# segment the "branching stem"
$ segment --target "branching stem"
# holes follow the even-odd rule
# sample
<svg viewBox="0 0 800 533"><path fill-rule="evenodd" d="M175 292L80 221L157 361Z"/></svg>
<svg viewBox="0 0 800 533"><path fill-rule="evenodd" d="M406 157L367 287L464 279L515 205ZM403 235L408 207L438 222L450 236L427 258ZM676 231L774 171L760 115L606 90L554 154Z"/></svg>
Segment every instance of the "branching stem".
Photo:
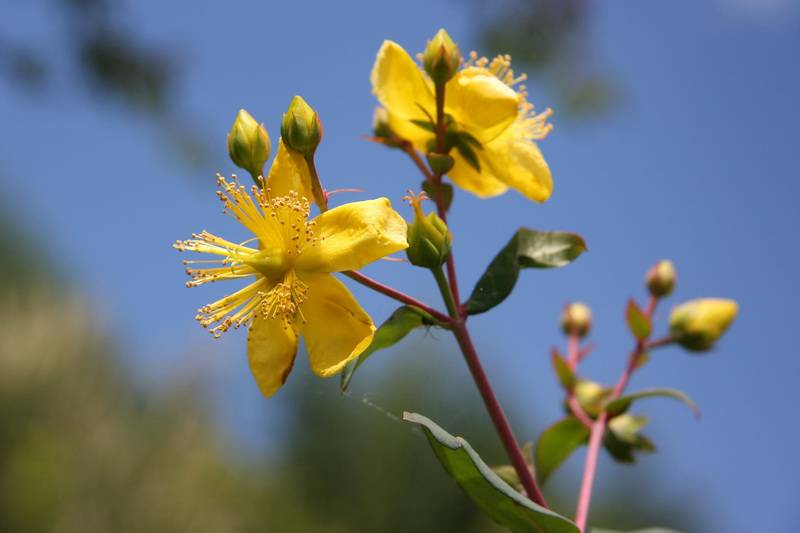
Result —
<svg viewBox="0 0 800 533"><path fill-rule="evenodd" d="M592 424L584 469L575 518L575 522L582 532L586 530L588 516L600 450L609 420L608 412L603 411ZM648 349L647 339L637 341L635 348L630 354L624 371L609 396L608 401L619 398L625 390L633 373L637 368L640 356ZM644 313L651 321L658 301L654 298L650 297Z"/></svg>
<svg viewBox="0 0 800 533"><path fill-rule="evenodd" d="M357 271L346 271L342 273L361 284L366 286L391 298L411 306L419 308L430 315L444 326L448 326L452 321L450 317L446 315L426 304L400 291L371 278Z"/></svg>

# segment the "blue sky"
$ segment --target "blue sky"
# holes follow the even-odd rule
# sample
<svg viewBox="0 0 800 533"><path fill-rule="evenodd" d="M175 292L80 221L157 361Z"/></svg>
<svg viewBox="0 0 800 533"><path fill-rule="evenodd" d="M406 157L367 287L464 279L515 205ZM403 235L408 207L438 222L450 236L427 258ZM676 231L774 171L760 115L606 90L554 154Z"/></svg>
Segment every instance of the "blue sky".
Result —
<svg viewBox="0 0 800 533"><path fill-rule="evenodd" d="M648 266L662 257L674 260L681 280L669 305L697 296L732 296L742 305L739 319L714 355L698 358L667 348L633 382L632 387L673 386L690 393L705 413L699 424L671 402L643 404L662 450L639 467L666 477L664 484L701 498L716 532L791 531L798 518L793 497L798 493L796 387L800 372L794 332L797 300L798 170L800 10L789 0L719 0L715 2L596 3L588 28L592 53L620 82L624 98L612 114L586 122L561 121L555 108L555 130L541 146L554 174L555 192L548 204L534 205L511 193L488 202L458 194L451 222L465 292L518 226L577 231L585 236L591 251L565 270L524 273L514 295L495 312L471 320L476 342L503 402L538 406L539 426L559 416L558 391L547 364L547 347L560 341L556 318L564 302L578 298L593 306L598 350L586 363L586 372L600 380L615 381L631 343L621 320L628 296L644 297L641 279ZM190 170L153 135L153 125L111 105L97 105L76 89L38 100L0 85L0 114L5 118L0 171L6 201L98 309L98 320L120 336L132 367L155 380L201 359L219 379L216 393L233 430L280 413L280 399L265 406L246 370L243 333L214 342L193 323L193 310L225 288L186 290L179 257L168 244L202 228L236 235L235 225L222 217L214 192L214 172L232 173L224 148L224 137L238 109L244 107L265 124L276 142L280 116L294 94L301 94L320 111L326 129L318 163L328 188L362 186L370 197L386 195L400 208L403 191L420 180L401 155L364 142L374 105L367 76L383 38L392 38L414 52L441 26L446 26L465 50L478 46L470 10L457 2L311 2L299 13L291 3L130 2L126 15L148 40L175 48L185 64L178 111L212 142L214 162L204 171ZM60 21L46 15L44 3L16 3L1 24L5 33L33 40L58 41ZM387 263L368 268L368 272L433 302L435 285L408 267ZM395 306L385 299L354 286L363 305L380 321ZM539 108L554 104L554 98L530 83L531 98ZM621 468L603 461L600 478L624 474ZM445 334L422 342L453 348ZM465 373L454 354L445 364ZM575 477L581 461L574 459L567 470ZM55 84L71 87L66 77Z"/></svg>

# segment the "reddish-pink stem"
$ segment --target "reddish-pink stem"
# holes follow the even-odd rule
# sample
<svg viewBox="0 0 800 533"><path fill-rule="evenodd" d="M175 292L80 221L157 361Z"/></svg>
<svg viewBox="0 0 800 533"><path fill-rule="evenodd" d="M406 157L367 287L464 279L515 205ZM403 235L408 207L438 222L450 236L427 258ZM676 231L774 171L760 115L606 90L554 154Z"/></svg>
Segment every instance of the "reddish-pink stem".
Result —
<svg viewBox="0 0 800 533"><path fill-rule="evenodd" d="M453 322L453 333L462 351L475 383L481 395L494 426L529 498L540 505L547 507L547 503L530 470L519 447L515 436L501 406L496 397L481 364L463 319Z"/></svg>
<svg viewBox="0 0 800 533"><path fill-rule="evenodd" d="M567 364L570 369L575 372L580 361L584 351L580 346L580 337L575 333L570 333L568 337L567 360ZM582 424L588 428L592 427L593 421L586 412L575 397L574 388L571 386L567 392L567 405L573 414Z"/></svg>
<svg viewBox="0 0 800 533"><path fill-rule="evenodd" d="M585 531L587 522L600 450L609 419L608 413L603 411L592 425L582 480L576 512L575 523L581 531ZM625 369L609 397L609 401L621 396L628 384L632 375L635 371L640 357L647 347L646 339L637 341L635 349L631 352ZM648 319L652 319L658 301L651 296L644 312Z"/></svg>
<svg viewBox="0 0 800 533"><path fill-rule="evenodd" d="M412 160L415 165L420 171L424 175L425 179L433 185L435 185L435 177L422 160L416 150L410 142L404 141L402 145L403 150Z"/></svg>
<svg viewBox="0 0 800 533"><path fill-rule="evenodd" d="M402 292L375 280L357 271L344 271L343 274L358 282L383 294L401 302L418 308L424 311L430 315L435 319L445 325L451 324L452 320L449 316L414 298Z"/></svg>

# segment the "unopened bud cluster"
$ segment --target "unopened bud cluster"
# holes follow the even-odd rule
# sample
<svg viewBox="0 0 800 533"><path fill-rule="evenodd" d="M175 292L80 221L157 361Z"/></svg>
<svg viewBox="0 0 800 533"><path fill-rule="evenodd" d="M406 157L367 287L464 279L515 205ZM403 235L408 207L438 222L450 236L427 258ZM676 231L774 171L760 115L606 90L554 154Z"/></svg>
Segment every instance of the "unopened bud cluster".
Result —
<svg viewBox="0 0 800 533"><path fill-rule="evenodd" d="M444 29L440 29L433 38L429 41L423 54L423 65L426 72L434 83L439 84L443 84L450 80L456 73L461 63L462 57L459 49Z"/></svg>
<svg viewBox="0 0 800 533"><path fill-rule="evenodd" d="M421 207L421 202L429 197L423 192L415 195L409 191L409 195L405 197L413 208L415 216L413 222L408 225L407 238L409 246L406 250L407 257L413 265L429 268L439 268L447 260L451 247L452 236L447 226L441 218L434 212L425 215Z"/></svg>
<svg viewBox="0 0 800 533"><path fill-rule="evenodd" d="M672 293L676 283L676 273L675 268L672 262L668 260L661 260L652 267L648 272L646 276L646 285L652 296L656 298L663 298Z"/></svg>
<svg viewBox="0 0 800 533"><path fill-rule="evenodd" d="M322 139L323 129L317 112L300 96L294 96L287 111L283 116L281 127L281 136L285 145L290 149L300 153L307 158L312 157Z"/></svg>
<svg viewBox="0 0 800 533"><path fill-rule="evenodd" d="M710 350L718 339L722 336L737 316L738 312L738 305L734 300L724 299L706 298L689 301L673 309L670 318L670 332L673 339L687 350L701 352Z"/></svg>
<svg viewBox="0 0 800 533"><path fill-rule="evenodd" d="M576 335L581 338L587 336L590 330L592 323L592 314L590 308L586 305L580 302L573 302L564 307L561 317L561 325L563 332L567 335Z"/></svg>
<svg viewBox="0 0 800 533"><path fill-rule="evenodd" d="M259 123L245 110L241 108L227 137L227 143L229 155L234 164L250 173L254 177L262 175L264 166L270 155L271 149L271 142L266 130L263 125Z"/></svg>

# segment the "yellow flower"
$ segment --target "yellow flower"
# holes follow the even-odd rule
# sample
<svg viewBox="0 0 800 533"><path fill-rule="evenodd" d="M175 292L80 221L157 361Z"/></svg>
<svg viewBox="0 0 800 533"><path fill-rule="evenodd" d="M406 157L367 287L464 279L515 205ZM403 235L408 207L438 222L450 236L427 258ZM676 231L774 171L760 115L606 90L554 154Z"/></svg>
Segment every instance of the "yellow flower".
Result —
<svg viewBox="0 0 800 533"><path fill-rule="evenodd" d="M332 209L309 221L310 203L305 193L298 193L297 188L305 189L298 163L281 144L265 188L253 186L249 191L235 180L218 177L219 195L227 212L255 236L240 245L204 231L174 245L178 249L215 255L218 259L184 262L192 279L186 285L191 287L218 280L248 278L251 282L239 290L199 309L196 319L216 337L231 328L249 325L248 356L251 370L263 394L269 397L281 387L293 365L300 335L304 337L312 369L319 376L327 377L336 373L369 346L375 330L373 322L345 286L330 273L357 269L384 256L406 248L406 223L386 198L350 203ZM246 246L255 241L258 246Z"/></svg>
<svg viewBox="0 0 800 533"><path fill-rule="evenodd" d="M536 115L523 86L518 85L526 76L515 77L509 56L499 56L490 61L485 58L480 58L473 52L471 57L445 86L445 112L455 123L457 131L470 135L480 146L473 144L480 171L470 164L461 151L453 150L455 165L448 174L456 184L480 197L489 197L501 194L511 187L530 199L540 202L547 200L552 193L552 180L550 170L535 142L546 137L553 127L546 120L551 114L550 109ZM434 84L400 45L386 40L379 50L371 76L373 91L384 108L388 111L389 125L397 135L412 142L416 148L427 152L434 134L429 127L420 126L436 116Z"/></svg>
<svg viewBox="0 0 800 533"><path fill-rule="evenodd" d="M689 350L698 352L710 350L714 344L727 330L738 314L738 304L732 299L703 298L690 301L680 305L672 310L670 318L670 329L672 337L680 344Z"/></svg>

